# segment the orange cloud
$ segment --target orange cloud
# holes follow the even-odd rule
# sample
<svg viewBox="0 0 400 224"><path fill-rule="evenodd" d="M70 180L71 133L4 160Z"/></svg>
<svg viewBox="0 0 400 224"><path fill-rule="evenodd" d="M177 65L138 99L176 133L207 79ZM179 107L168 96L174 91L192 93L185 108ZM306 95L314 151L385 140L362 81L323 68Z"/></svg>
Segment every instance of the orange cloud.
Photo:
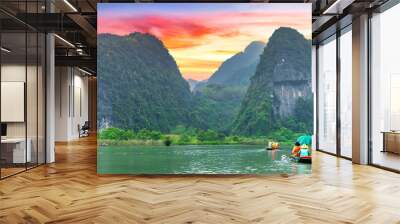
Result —
<svg viewBox="0 0 400 224"><path fill-rule="evenodd" d="M201 45L202 41L199 39L190 38L174 37L168 37L163 40L164 45L169 49L170 49L189 48Z"/></svg>
<svg viewBox="0 0 400 224"><path fill-rule="evenodd" d="M101 19L100 23L102 24L99 30L100 33L105 32L116 33L121 35L125 35L134 32L150 33L161 39L166 46L171 49L178 48L184 48L196 46L201 44L201 37L218 32L218 29L206 25L206 23L200 23L188 17L181 18L164 16L151 15L141 16L143 17L115 18Z"/></svg>
<svg viewBox="0 0 400 224"><path fill-rule="evenodd" d="M235 50L217 50L213 51L214 54L218 54L229 55L233 55L239 52Z"/></svg>
<svg viewBox="0 0 400 224"><path fill-rule="evenodd" d="M214 68L220 66L221 62L221 61L203 60L186 59L182 59L180 60L179 60L183 67L189 67L206 68Z"/></svg>
<svg viewBox="0 0 400 224"><path fill-rule="evenodd" d="M200 81L205 80L206 80L210 77L208 73L204 73L198 72L200 73L193 72L191 73L186 73L185 78L186 79L191 79Z"/></svg>

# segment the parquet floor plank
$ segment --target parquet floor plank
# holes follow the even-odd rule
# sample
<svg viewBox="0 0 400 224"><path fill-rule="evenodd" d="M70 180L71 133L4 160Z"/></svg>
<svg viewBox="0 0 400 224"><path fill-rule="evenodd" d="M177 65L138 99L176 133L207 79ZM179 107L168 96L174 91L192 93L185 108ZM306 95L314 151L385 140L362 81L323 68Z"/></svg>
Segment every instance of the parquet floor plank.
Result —
<svg viewBox="0 0 400 224"><path fill-rule="evenodd" d="M400 175L368 166L355 165L348 161L318 152L314 152L313 174L290 176L285 175L263 176L246 175L228 176L187 175L183 176L146 176L112 175L100 176L96 174L96 140L92 137L66 144L57 144L56 151L57 162L37 168L4 180L0 181L0 223L127 223L169 223L173 224L208 223L216 224L223 223L375 223L400 223Z"/></svg>

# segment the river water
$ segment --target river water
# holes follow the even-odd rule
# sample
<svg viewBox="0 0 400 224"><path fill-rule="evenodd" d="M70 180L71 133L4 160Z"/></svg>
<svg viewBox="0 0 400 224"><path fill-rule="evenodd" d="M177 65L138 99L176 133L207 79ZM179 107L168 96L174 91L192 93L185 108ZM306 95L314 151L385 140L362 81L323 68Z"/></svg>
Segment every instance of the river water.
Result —
<svg viewBox="0 0 400 224"><path fill-rule="evenodd" d="M311 174L311 165L307 164L297 163L288 159L290 153L290 149L283 149L272 151L265 150L265 146L255 145L186 145L182 146L99 146L97 156L97 170L99 174L290 174Z"/></svg>

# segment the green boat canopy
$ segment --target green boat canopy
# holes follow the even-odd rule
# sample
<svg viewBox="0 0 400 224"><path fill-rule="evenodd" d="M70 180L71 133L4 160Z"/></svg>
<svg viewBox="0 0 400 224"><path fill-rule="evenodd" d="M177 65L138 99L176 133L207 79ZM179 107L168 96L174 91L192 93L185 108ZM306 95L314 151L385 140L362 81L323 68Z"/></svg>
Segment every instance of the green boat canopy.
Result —
<svg viewBox="0 0 400 224"><path fill-rule="evenodd" d="M301 145L305 145L303 144L310 146L311 146L312 142L312 137L308 135L302 135L304 136L299 136L301 137L297 138L297 142L301 143L299 144Z"/></svg>

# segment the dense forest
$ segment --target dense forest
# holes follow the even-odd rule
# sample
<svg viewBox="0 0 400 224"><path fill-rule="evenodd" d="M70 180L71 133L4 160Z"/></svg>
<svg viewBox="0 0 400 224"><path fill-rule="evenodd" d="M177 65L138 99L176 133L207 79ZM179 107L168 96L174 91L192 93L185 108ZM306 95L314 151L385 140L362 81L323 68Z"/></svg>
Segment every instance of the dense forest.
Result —
<svg viewBox="0 0 400 224"><path fill-rule="evenodd" d="M175 138L175 142L195 144L218 142L225 143L242 143L261 136L283 141L292 141L295 135L302 133L310 133L312 129L312 109L313 105L311 90L311 43L295 30L288 28L279 28L273 34L266 45L261 42L252 42L241 52L226 60L207 81L197 82L193 80L184 80L173 58L160 40L149 34L135 33L125 36L99 34L98 59L99 78L98 109L99 128L104 131L101 135L103 139L142 139L153 140Z"/></svg>
<svg viewBox="0 0 400 224"><path fill-rule="evenodd" d="M188 124L192 122L191 114L191 110L193 102L192 95L189 89L189 84L183 79L175 61L164 46L160 40L153 36L147 34L134 33L123 37L107 34L99 34L98 45L99 56L98 61L98 69L100 73L98 80L99 91L98 94L98 117L101 128L109 126L135 130L146 129L156 130L164 132L168 132L178 124Z"/></svg>

